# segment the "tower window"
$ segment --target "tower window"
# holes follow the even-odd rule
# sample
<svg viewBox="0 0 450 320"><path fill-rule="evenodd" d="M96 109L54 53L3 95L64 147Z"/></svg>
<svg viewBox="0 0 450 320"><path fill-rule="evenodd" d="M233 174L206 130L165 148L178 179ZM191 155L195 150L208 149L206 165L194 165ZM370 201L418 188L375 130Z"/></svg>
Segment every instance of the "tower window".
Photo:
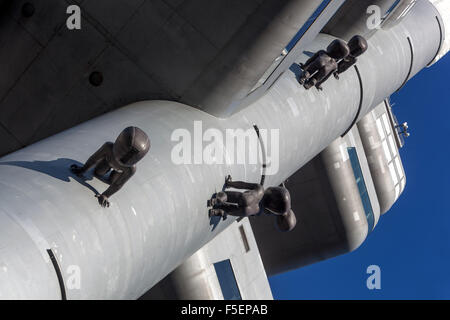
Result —
<svg viewBox="0 0 450 320"><path fill-rule="evenodd" d="M248 252L250 251L250 248L246 234L243 226L241 225L239 228L239 229L243 244L244 244L245 251Z"/></svg>
<svg viewBox="0 0 450 320"><path fill-rule="evenodd" d="M224 299L225 300L242 300L240 292L238 287L233 269L231 263L232 262L228 259L220 262L214 263L214 267L217 275Z"/></svg>

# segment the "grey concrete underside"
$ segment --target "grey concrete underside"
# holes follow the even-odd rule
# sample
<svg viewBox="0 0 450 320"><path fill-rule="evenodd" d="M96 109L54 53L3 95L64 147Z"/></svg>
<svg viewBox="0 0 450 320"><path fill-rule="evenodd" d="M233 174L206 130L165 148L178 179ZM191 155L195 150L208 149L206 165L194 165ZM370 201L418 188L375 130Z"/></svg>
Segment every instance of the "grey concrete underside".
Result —
<svg viewBox="0 0 450 320"><path fill-rule="evenodd" d="M324 28L323 32L348 41L352 37L357 34L358 34L367 38L374 34L378 29L369 29L367 25L373 13L373 11L367 9L371 6L378 6L382 16L397 0L347 0L337 13L333 17Z"/></svg>
<svg viewBox="0 0 450 320"><path fill-rule="evenodd" d="M283 0L80 0L82 15L81 30L68 30L65 25L67 17L66 7L74 1L64 0L2 0L0 18L0 68L2 75L0 81L0 155L4 155L102 114L136 101L160 99L183 102L195 107L206 108L213 106L219 110L236 100L244 98L253 86L300 28L321 1ZM91 86L88 77L94 71L103 72L104 82L100 87ZM37 12L30 18L21 16L21 7L26 2L34 3Z"/></svg>

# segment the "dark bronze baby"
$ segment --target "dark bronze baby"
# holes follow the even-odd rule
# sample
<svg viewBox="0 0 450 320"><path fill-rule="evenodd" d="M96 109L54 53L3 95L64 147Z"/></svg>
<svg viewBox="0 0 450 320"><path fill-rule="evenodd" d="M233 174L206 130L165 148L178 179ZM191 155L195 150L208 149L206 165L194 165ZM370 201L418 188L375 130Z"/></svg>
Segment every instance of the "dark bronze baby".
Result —
<svg viewBox="0 0 450 320"><path fill-rule="evenodd" d="M150 141L147 135L140 129L136 127L128 127L121 132L114 143L108 142L102 145L87 161L82 167L75 165L71 165L71 171L80 176L93 167L95 167L94 174L100 178L105 178L110 185L108 189L100 195L96 195L99 203L102 207L109 207L110 204L108 199L115 193L120 190L127 181L133 176L136 171L136 163L142 159L146 155L150 148Z"/></svg>
<svg viewBox="0 0 450 320"><path fill-rule="evenodd" d="M338 61L347 57L350 52L348 45L343 40L334 40L327 48L327 50L321 50L316 53L302 65L303 72L299 79L299 83L305 87L305 89L309 89L315 85L317 89L322 90L321 85L323 83L338 69Z"/></svg>
<svg viewBox="0 0 450 320"><path fill-rule="evenodd" d="M352 37L348 43L350 50L350 54L338 63L338 68L333 75L338 79L340 74L346 71L351 67L357 62L357 58L365 52L366 52L368 48L368 44L364 37L357 35Z"/></svg>
<svg viewBox="0 0 450 320"><path fill-rule="evenodd" d="M291 200L289 192L284 186L274 187L270 187L265 190L262 185L255 183L250 183L239 181L233 182L230 176L228 176L225 183L225 190L229 188L247 190L243 192L235 191L222 191L217 193L210 203L213 208L209 212L209 216L219 216L226 219L227 215L242 217L246 217L250 216L259 215L263 213L270 215L276 216L277 225L280 231L290 231L295 227L296 223L295 215L291 208Z"/></svg>

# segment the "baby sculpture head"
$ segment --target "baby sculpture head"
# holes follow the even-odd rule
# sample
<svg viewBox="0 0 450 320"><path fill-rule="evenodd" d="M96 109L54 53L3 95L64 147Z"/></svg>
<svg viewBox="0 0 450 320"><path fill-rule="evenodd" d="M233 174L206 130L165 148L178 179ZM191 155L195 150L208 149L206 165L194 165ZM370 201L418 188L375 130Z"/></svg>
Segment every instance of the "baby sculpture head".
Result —
<svg viewBox="0 0 450 320"><path fill-rule="evenodd" d="M126 127L119 135L114 143L113 149L113 153L115 158L122 166L127 167L132 167L144 157L148 152L150 148L150 141L148 137L145 132L140 129L136 127Z"/></svg>
<svg viewBox="0 0 450 320"><path fill-rule="evenodd" d="M346 57L350 54L350 49L346 42L338 39L335 39L327 48L327 52L330 57L335 59L338 60L342 59Z"/></svg>
<svg viewBox="0 0 450 320"><path fill-rule="evenodd" d="M281 231L286 232L290 231L295 227L296 223L296 218L294 213L291 207L291 199L290 194L287 188L279 186L281 187L270 187L265 190L263 200L263 204L265 209L272 214L276 215L276 222L277 228Z"/></svg>
<svg viewBox="0 0 450 320"><path fill-rule="evenodd" d="M363 54L368 48L368 44L364 37L357 35L353 37L352 37L348 43L348 45L350 49L350 55L354 57L357 57Z"/></svg>

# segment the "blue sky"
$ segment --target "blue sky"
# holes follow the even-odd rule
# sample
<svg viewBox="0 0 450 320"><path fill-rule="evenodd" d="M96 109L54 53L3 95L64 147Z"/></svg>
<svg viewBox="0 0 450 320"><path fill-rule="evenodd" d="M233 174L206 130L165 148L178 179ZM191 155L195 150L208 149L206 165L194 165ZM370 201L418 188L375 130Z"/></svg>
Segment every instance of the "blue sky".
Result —
<svg viewBox="0 0 450 320"><path fill-rule="evenodd" d="M431 67L423 70L412 79L407 84L400 92L393 95L391 101L395 103L394 112L400 122L408 121L411 135L406 141L406 146L400 151L407 178L407 186L401 197L389 212L382 216L374 231L370 234L363 245L354 252L277 276L269 278L274 299L450 299L450 168L448 162L449 157L450 119L450 54ZM366 286L367 275L366 270L369 265L378 265L381 269L381 290L368 290Z"/></svg>

